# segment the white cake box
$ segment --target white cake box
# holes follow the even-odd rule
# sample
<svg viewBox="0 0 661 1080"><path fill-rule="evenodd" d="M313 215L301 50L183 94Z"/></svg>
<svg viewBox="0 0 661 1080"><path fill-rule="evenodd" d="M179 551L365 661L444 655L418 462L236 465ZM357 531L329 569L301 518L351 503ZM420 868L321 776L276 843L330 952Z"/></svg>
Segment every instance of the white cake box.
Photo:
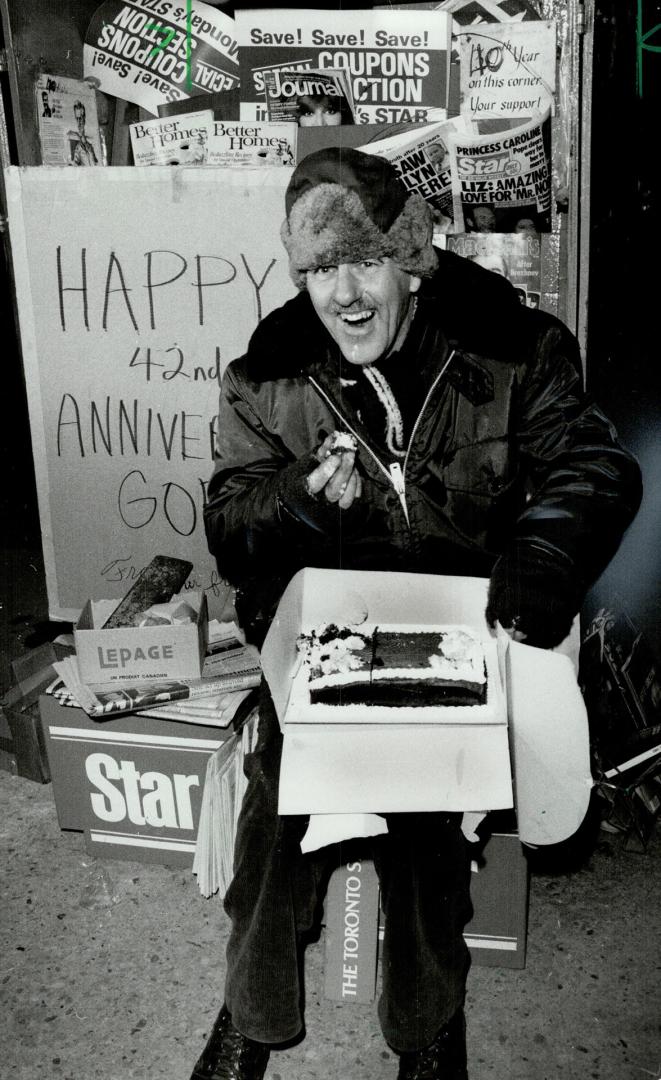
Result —
<svg viewBox="0 0 661 1080"><path fill-rule="evenodd" d="M262 650L262 665L284 736L278 811L283 814L454 811L509 808L513 803L504 679L484 617L487 582L482 579L394 573L304 569L295 576L284 593ZM297 636L327 622L352 623L362 613L369 623L405 624L418 629L431 625L460 624L472 626L485 641L489 686L486 707L374 708L367 719L365 706L307 708L301 689L301 668L296 642Z"/></svg>

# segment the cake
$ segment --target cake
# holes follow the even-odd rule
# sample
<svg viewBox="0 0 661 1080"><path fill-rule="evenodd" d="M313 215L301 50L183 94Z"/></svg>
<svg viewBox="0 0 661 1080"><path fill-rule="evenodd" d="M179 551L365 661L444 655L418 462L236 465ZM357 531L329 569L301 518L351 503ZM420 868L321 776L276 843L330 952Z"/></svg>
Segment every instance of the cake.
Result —
<svg viewBox="0 0 661 1080"><path fill-rule="evenodd" d="M476 633L467 627L452 626L415 628L411 626L338 626L331 623L299 636L298 646L306 672L310 703L337 706L360 705L395 707L478 706L486 703L487 683L484 647Z"/></svg>
<svg viewBox="0 0 661 1080"><path fill-rule="evenodd" d="M330 456L335 454L339 455L345 452L356 452L358 444L356 439L351 433L343 431L337 430L331 435L331 442L326 456Z"/></svg>

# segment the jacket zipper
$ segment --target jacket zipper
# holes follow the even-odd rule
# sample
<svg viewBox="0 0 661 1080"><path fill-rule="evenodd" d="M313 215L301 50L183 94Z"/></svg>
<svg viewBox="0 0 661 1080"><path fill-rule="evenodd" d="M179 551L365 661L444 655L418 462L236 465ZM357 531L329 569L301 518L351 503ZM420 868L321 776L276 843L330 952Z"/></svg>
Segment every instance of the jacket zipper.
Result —
<svg viewBox="0 0 661 1080"><path fill-rule="evenodd" d="M348 421L313 376L307 375L310 382L335 414L370 455L392 486L398 497L408 526L410 527L410 523L406 496L405 477L409 456L413 441L423 415L438 384L455 354L454 348L429 389L411 432L403 466L398 462L393 462L387 468L361 436Z"/></svg>

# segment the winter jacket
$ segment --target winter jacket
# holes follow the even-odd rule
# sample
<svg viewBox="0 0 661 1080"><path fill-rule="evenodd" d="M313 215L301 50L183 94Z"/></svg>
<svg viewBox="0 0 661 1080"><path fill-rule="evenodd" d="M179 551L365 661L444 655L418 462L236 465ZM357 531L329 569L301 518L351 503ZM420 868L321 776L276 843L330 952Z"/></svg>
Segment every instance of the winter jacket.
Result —
<svg viewBox="0 0 661 1080"><path fill-rule="evenodd" d="M315 313L307 293L301 293L266 317L253 334L246 355L228 365L221 391L215 471L209 485L205 517L208 541L222 576L236 586L238 615L252 640L260 641L286 584L300 567L311 566L489 576L499 555L521 545L535 550L574 583L579 597L609 561L640 502L640 475L636 461L619 445L611 424L583 392L577 341L555 317L523 306L508 281L454 254L439 252L439 270L420 287L415 327L424 340L423 359L428 393L413 429L404 463L386 458L382 441L367 429L342 388L341 377L355 376ZM312 454L328 433L337 428L353 431L360 443L356 460L363 479L363 494L348 511L306 493L304 480L318 463Z"/></svg>

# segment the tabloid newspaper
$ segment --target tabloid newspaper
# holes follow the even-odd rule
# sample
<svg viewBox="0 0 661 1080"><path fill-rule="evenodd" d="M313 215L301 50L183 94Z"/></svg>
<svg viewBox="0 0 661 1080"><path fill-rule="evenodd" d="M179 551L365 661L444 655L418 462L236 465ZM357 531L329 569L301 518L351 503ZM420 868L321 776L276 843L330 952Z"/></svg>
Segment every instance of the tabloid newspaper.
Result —
<svg viewBox="0 0 661 1080"><path fill-rule="evenodd" d="M41 73L35 83L36 104L42 160L43 165L97 166L106 163L100 138L95 89L83 81Z"/></svg>
<svg viewBox="0 0 661 1080"><path fill-rule="evenodd" d="M548 232L551 228L551 168L549 156L550 136L550 121L548 110L544 117L502 132L472 137L451 136L451 160L455 223L459 232L512 232L528 227L536 232Z"/></svg>
<svg viewBox="0 0 661 1080"><path fill-rule="evenodd" d="M541 244L539 235L529 232L466 234L447 237L446 248L482 266L507 278L515 288L521 303L532 308L539 308L541 296Z"/></svg>
<svg viewBox="0 0 661 1080"><path fill-rule="evenodd" d="M138 122L129 125L130 136L135 165L200 165L206 163L208 134L213 122L213 114L211 110L203 110L170 118Z"/></svg>
<svg viewBox="0 0 661 1080"><path fill-rule="evenodd" d="M334 71L283 69L277 68L264 73L264 88L266 108L269 119L294 122L299 126L336 126L342 124L354 124L353 95L347 73L340 69Z"/></svg>
<svg viewBox="0 0 661 1080"><path fill-rule="evenodd" d="M345 69L350 77L357 123L381 123L437 121L446 118L449 74L450 19L443 12L343 10L340 20L336 11L300 9L252 10L238 9L235 16L239 53L241 96L241 118L247 120L266 118L265 73L280 68L306 70Z"/></svg>
<svg viewBox="0 0 661 1080"><path fill-rule="evenodd" d="M461 112L468 120L499 119L509 120L529 118L541 115L547 110L553 111L556 80L556 24L552 21L540 21L513 24L491 23L474 27L459 34L461 101Z"/></svg>
<svg viewBox="0 0 661 1080"><path fill-rule="evenodd" d="M86 33L83 52L84 76L102 91L138 105L156 116L159 104L182 100L188 97L230 89L238 84L238 51L234 20L221 11L197 0L149 0L105 0L94 12Z"/></svg>
<svg viewBox="0 0 661 1080"><path fill-rule="evenodd" d="M464 136L468 134L468 128L460 117L434 124L421 125L415 130L411 130L377 141L371 142L359 148L368 153L387 158L394 164L406 189L410 194L419 193L429 202L434 212L434 231L440 233L454 231L454 216L449 141L451 135Z"/></svg>

